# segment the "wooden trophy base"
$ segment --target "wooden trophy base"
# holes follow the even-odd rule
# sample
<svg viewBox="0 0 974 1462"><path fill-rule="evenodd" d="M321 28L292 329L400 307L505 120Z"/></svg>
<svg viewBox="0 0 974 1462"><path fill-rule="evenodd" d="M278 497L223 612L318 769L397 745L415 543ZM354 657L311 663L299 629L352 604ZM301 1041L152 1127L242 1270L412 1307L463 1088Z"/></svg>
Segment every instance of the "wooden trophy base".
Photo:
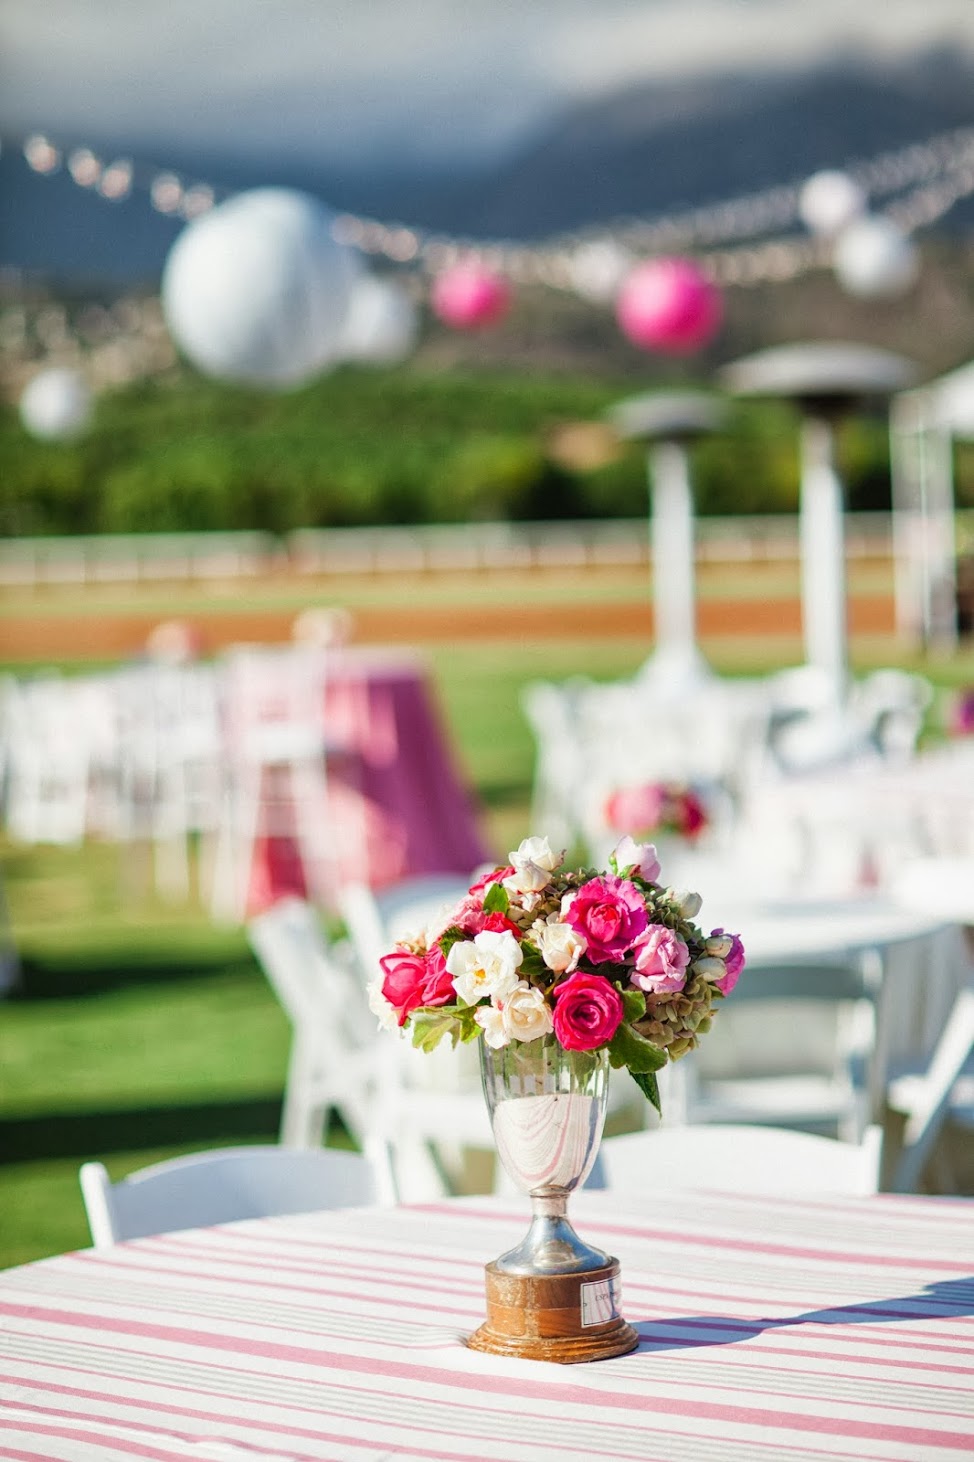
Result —
<svg viewBox="0 0 974 1462"><path fill-rule="evenodd" d="M638 1333L618 1314L619 1262L612 1258L606 1265L585 1273L541 1275L519 1275L502 1272L492 1262L485 1267L487 1320L466 1342L472 1348L491 1353L570 1364L602 1359L627 1353L638 1345Z"/></svg>

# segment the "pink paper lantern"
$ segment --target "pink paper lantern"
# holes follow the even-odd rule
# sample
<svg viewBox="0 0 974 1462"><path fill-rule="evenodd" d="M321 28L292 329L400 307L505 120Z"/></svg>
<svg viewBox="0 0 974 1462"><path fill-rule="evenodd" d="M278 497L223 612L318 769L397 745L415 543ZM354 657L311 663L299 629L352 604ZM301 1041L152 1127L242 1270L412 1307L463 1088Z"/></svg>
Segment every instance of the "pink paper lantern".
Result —
<svg viewBox="0 0 974 1462"><path fill-rule="evenodd" d="M617 300L616 313L621 330L634 343L642 348L676 354L690 353L706 344L716 333L723 315L721 296L717 289L691 261L674 258L647 261L634 268L624 281Z"/></svg>
<svg viewBox="0 0 974 1462"><path fill-rule="evenodd" d="M432 285L431 302L434 312L445 323L455 328L466 329L482 327L496 322L506 313L511 302L511 291L504 278L478 261L468 261L451 267L437 277Z"/></svg>

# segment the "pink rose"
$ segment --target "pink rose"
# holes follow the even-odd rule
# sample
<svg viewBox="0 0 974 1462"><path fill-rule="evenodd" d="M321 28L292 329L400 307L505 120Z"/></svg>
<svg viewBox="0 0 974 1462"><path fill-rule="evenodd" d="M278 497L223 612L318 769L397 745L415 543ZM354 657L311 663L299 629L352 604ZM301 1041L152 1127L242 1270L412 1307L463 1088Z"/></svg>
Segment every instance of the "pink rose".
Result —
<svg viewBox="0 0 974 1462"><path fill-rule="evenodd" d="M721 927L711 931L711 938L727 937L732 941L730 953L725 957L726 975L721 979L714 982L715 987L725 995L729 994L735 986L745 965L745 953L743 945L739 936L727 934Z"/></svg>
<svg viewBox="0 0 974 1462"><path fill-rule="evenodd" d="M611 794L606 802L605 815L608 826L618 831L632 833L645 832L656 828L661 821L663 810L663 800L662 789L653 783L618 790Z"/></svg>
<svg viewBox="0 0 974 1462"><path fill-rule="evenodd" d="M501 882L504 878L514 875L514 866L509 864L486 872L475 882L470 886L469 893L474 896L481 895L486 895L488 889L492 884Z"/></svg>
<svg viewBox="0 0 974 1462"><path fill-rule="evenodd" d="M488 912L484 910L481 900L468 894L452 911L444 928L458 927L464 933L471 937L485 930L497 932L511 931L519 940L522 932L515 923L499 911Z"/></svg>
<svg viewBox="0 0 974 1462"><path fill-rule="evenodd" d="M652 925L637 945L635 967L630 977L632 985L650 993L669 993L682 990L686 981L686 971L689 961L689 949L686 943L672 931L660 925Z"/></svg>
<svg viewBox="0 0 974 1462"><path fill-rule="evenodd" d="M563 1048L570 1050L591 1050L603 1045L611 1040L623 1018L623 1004L621 995L614 985L603 976L587 974L576 971L553 989L554 1008L553 1019L554 1034Z"/></svg>
<svg viewBox="0 0 974 1462"><path fill-rule="evenodd" d="M646 929L647 918L643 895L630 880L608 874L591 879L562 904L562 918L586 938L586 957L593 963L611 962L620 963Z"/></svg>
<svg viewBox="0 0 974 1462"><path fill-rule="evenodd" d="M447 971L444 956L437 945L424 956L413 954L406 950L396 951L381 958L380 963L384 976L381 989L384 997L397 1010L399 1025L403 1026L414 1009L447 1004L455 998L452 977Z"/></svg>

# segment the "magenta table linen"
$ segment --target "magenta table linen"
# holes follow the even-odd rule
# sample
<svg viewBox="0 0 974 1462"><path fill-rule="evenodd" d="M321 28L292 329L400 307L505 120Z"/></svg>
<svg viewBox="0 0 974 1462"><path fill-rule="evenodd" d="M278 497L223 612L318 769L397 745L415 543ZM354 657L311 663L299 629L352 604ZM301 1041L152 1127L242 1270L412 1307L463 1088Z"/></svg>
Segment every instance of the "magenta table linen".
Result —
<svg viewBox="0 0 974 1462"><path fill-rule="evenodd" d="M195 1458L221 1462L414 1462L620 1462L821 1462L913 1462L974 1456L974 1203L917 1198L791 1200L703 1194L662 1197L636 1214L605 1195L580 1194L572 1211L582 1235L621 1258L624 1312L641 1334L636 1353L588 1365L562 1367L471 1352L462 1341L483 1317L483 1263L523 1235L527 1208L516 1199L471 1198L400 1209L334 1212L166 1235L102 1251L66 1255L0 1274L0 1456L7 1462L188 1462Z"/></svg>

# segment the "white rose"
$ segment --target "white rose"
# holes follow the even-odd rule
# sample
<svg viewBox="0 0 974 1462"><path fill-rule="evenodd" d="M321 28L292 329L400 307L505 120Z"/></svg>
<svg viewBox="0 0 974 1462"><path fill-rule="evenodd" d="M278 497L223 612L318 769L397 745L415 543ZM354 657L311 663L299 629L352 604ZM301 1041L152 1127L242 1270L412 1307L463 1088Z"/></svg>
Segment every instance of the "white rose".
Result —
<svg viewBox="0 0 974 1462"><path fill-rule="evenodd" d="M446 960L447 970L453 978L453 986L458 996L467 1004L476 1004L485 997L501 1000L514 989L518 982L517 971L524 955L517 940L509 930L499 931L482 931L471 941L459 941L452 946Z"/></svg>
<svg viewBox="0 0 974 1462"><path fill-rule="evenodd" d="M704 942L705 954L725 959L730 953L734 944L730 935L708 937Z"/></svg>
<svg viewBox="0 0 974 1462"><path fill-rule="evenodd" d="M616 846L611 856L617 870L633 868L637 874L647 882L658 882L661 869L656 847L653 843L640 844L627 834Z"/></svg>
<svg viewBox="0 0 974 1462"><path fill-rule="evenodd" d="M537 894L551 882L551 874L561 865L563 854L553 854L547 838L530 837L522 841L518 849L508 854L514 873L503 880L504 887L516 894L524 893Z"/></svg>
<svg viewBox="0 0 974 1462"><path fill-rule="evenodd" d="M507 1045L511 1038L506 1029L503 1011L492 1006L481 1006L476 1011L474 1019L483 1028L485 1044L494 1049L499 1049Z"/></svg>
<svg viewBox="0 0 974 1462"><path fill-rule="evenodd" d="M524 982L520 982L504 1001L501 1012L504 1031L508 1038L524 1042L534 1040L551 1032L553 1028L551 1012L540 991Z"/></svg>
<svg viewBox="0 0 974 1462"><path fill-rule="evenodd" d="M552 851L547 837L534 837L524 839L517 850L509 854L510 860L515 866L520 861L533 863L550 872L554 871L562 864L564 853L557 854Z"/></svg>
<svg viewBox="0 0 974 1462"><path fill-rule="evenodd" d="M573 972L586 948L586 941L583 935L566 922L543 923L539 921L532 930L545 965L555 973L564 974Z"/></svg>
<svg viewBox="0 0 974 1462"><path fill-rule="evenodd" d="M382 1029L395 1032L399 1031L398 1015L395 1008L382 993L380 979L376 979L367 985L367 992L369 1008L377 1018Z"/></svg>

